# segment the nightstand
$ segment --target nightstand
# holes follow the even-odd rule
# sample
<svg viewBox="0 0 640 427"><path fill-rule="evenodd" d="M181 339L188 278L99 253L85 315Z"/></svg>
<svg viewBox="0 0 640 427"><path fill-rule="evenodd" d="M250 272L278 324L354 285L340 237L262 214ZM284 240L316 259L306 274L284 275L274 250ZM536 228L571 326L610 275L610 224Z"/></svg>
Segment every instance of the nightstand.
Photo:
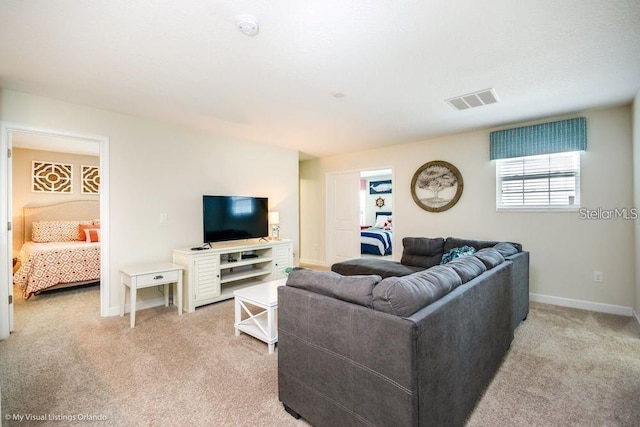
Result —
<svg viewBox="0 0 640 427"><path fill-rule="evenodd" d="M164 285L165 306L168 306L169 300L169 285L173 283L177 284L177 296L178 314L182 316L182 273L183 267L172 263L163 263L139 264L127 267L120 270L122 288L120 314L124 317L125 309L127 288L130 293L130 327L135 328L135 320L137 289L155 286Z"/></svg>

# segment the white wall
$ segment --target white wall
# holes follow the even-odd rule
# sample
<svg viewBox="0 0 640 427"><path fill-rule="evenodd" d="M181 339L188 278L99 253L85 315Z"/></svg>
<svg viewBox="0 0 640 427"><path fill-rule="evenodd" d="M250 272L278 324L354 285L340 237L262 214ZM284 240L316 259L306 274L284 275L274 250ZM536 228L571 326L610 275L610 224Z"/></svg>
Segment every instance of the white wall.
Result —
<svg viewBox="0 0 640 427"><path fill-rule="evenodd" d="M169 124L10 91L1 91L0 96L0 119L13 123L46 128L61 129L87 134L108 136L110 151L110 243L111 277L110 308L113 313L119 304L120 287L118 270L124 265L139 262L171 260L171 248L202 244L202 194L269 196L270 209L280 211L282 237L294 240L294 252L298 254L298 155L296 151L241 141L227 140L201 132ZM149 288L139 295L141 300L158 297L156 288ZM168 213L169 222L159 223L160 213Z"/></svg>
<svg viewBox="0 0 640 427"><path fill-rule="evenodd" d="M401 248L401 238L408 236L454 236L478 239L506 240L520 242L531 252L531 293L631 308L634 297L634 221L583 221L577 212L549 213L495 212L495 165L489 158L489 129L356 153L302 162L300 171L301 183L301 259L306 262L325 262L324 229L324 183L326 173L345 170L374 169L382 165L391 166L394 171L394 244ZM582 206L589 208L629 208L633 207L631 108L627 106L586 112L543 120L548 121L585 115L588 126L588 149L582 156ZM456 165L464 178L464 192L458 204L446 212L430 213L419 208L412 199L409 189L413 174L422 164L434 160L444 160ZM603 271L604 281L601 285L593 282L593 270ZM393 256L398 260L401 254L399 249Z"/></svg>

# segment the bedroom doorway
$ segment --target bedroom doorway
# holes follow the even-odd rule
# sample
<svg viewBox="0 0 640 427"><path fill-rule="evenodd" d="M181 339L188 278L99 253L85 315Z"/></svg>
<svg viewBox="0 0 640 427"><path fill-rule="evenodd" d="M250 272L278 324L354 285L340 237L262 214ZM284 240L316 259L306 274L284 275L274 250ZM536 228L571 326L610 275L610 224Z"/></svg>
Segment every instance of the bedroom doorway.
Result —
<svg viewBox="0 0 640 427"><path fill-rule="evenodd" d="M12 149L30 145L37 150L54 151L92 151L99 156L100 189L98 198L99 202L101 236L100 241L100 316L107 316L109 311L109 231L109 192L108 185L109 179L108 138L104 136L81 134L69 131L56 130L2 122L0 126L1 136L0 144L1 148L0 161L3 166L0 175L0 199L4 208L0 211L0 222L5 222L11 226L1 230L0 255L0 277L2 277L0 288L0 339L6 339L13 328L13 305L10 301L15 297L22 297L13 295L13 260L15 252L13 239L16 221L20 221L21 217L16 217L13 210L14 186L12 181L13 169ZM76 188L77 194L82 190ZM25 139L31 142L25 143Z"/></svg>
<svg viewBox="0 0 640 427"><path fill-rule="evenodd" d="M360 218L361 240L361 257L392 258L393 254L392 236L393 226L393 188L392 169L377 169L377 170L360 171Z"/></svg>
<svg viewBox="0 0 640 427"><path fill-rule="evenodd" d="M326 262L329 266L334 263L363 256L362 251L362 229L371 228L376 225L376 218L382 221L381 215L392 221L393 169L388 168L368 169L330 173L326 174ZM387 237L389 254L377 256L392 256L392 233L388 232Z"/></svg>

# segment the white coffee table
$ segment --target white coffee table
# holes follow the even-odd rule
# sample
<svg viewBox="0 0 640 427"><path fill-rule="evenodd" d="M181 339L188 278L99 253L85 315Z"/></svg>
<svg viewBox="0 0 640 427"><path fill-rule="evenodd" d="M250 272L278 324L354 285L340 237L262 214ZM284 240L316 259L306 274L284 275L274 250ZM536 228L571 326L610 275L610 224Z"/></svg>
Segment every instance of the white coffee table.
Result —
<svg viewBox="0 0 640 427"><path fill-rule="evenodd" d="M243 332L256 338L268 344L268 349L270 354L274 353L275 344L278 340L276 319L275 318L275 313L277 309L277 293L278 287L285 285L287 278L283 278L234 291L235 303L235 320L234 327L236 336ZM264 309L264 310L254 315L246 304ZM243 310L248 316L245 320L242 319Z"/></svg>

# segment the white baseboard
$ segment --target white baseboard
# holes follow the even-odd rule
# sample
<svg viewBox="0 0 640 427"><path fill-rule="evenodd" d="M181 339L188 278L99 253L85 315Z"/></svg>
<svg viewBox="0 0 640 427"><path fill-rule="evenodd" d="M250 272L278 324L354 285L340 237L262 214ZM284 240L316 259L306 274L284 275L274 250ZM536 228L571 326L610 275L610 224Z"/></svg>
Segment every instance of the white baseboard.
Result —
<svg viewBox="0 0 640 427"><path fill-rule="evenodd" d="M573 308L625 316L633 316L634 312L633 307L620 306L601 303L597 303L588 301L570 299L566 298L545 295L530 293L530 301ZM638 320L637 313L636 316L636 320Z"/></svg>
<svg viewBox="0 0 640 427"><path fill-rule="evenodd" d="M165 302L164 297L157 298L146 300L136 301L136 311L152 307L163 306ZM109 311L108 316L120 316L120 306L115 307L110 307ZM130 304L127 303L125 306L125 314L130 312Z"/></svg>
<svg viewBox="0 0 640 427"><path fill-rule="evenodd" d="M633 310L633 316L639 325L640 325L640 316L637 311Z"/></svg>
<svg viewBox="0 0 640 427"><path fill-rule="evenodd" d="M299 261L300 264L308 265L312 265L325 267L329 267L329 265L327 265L325 261L316 260L308 259L302 259L302 257Z"/></svg>

